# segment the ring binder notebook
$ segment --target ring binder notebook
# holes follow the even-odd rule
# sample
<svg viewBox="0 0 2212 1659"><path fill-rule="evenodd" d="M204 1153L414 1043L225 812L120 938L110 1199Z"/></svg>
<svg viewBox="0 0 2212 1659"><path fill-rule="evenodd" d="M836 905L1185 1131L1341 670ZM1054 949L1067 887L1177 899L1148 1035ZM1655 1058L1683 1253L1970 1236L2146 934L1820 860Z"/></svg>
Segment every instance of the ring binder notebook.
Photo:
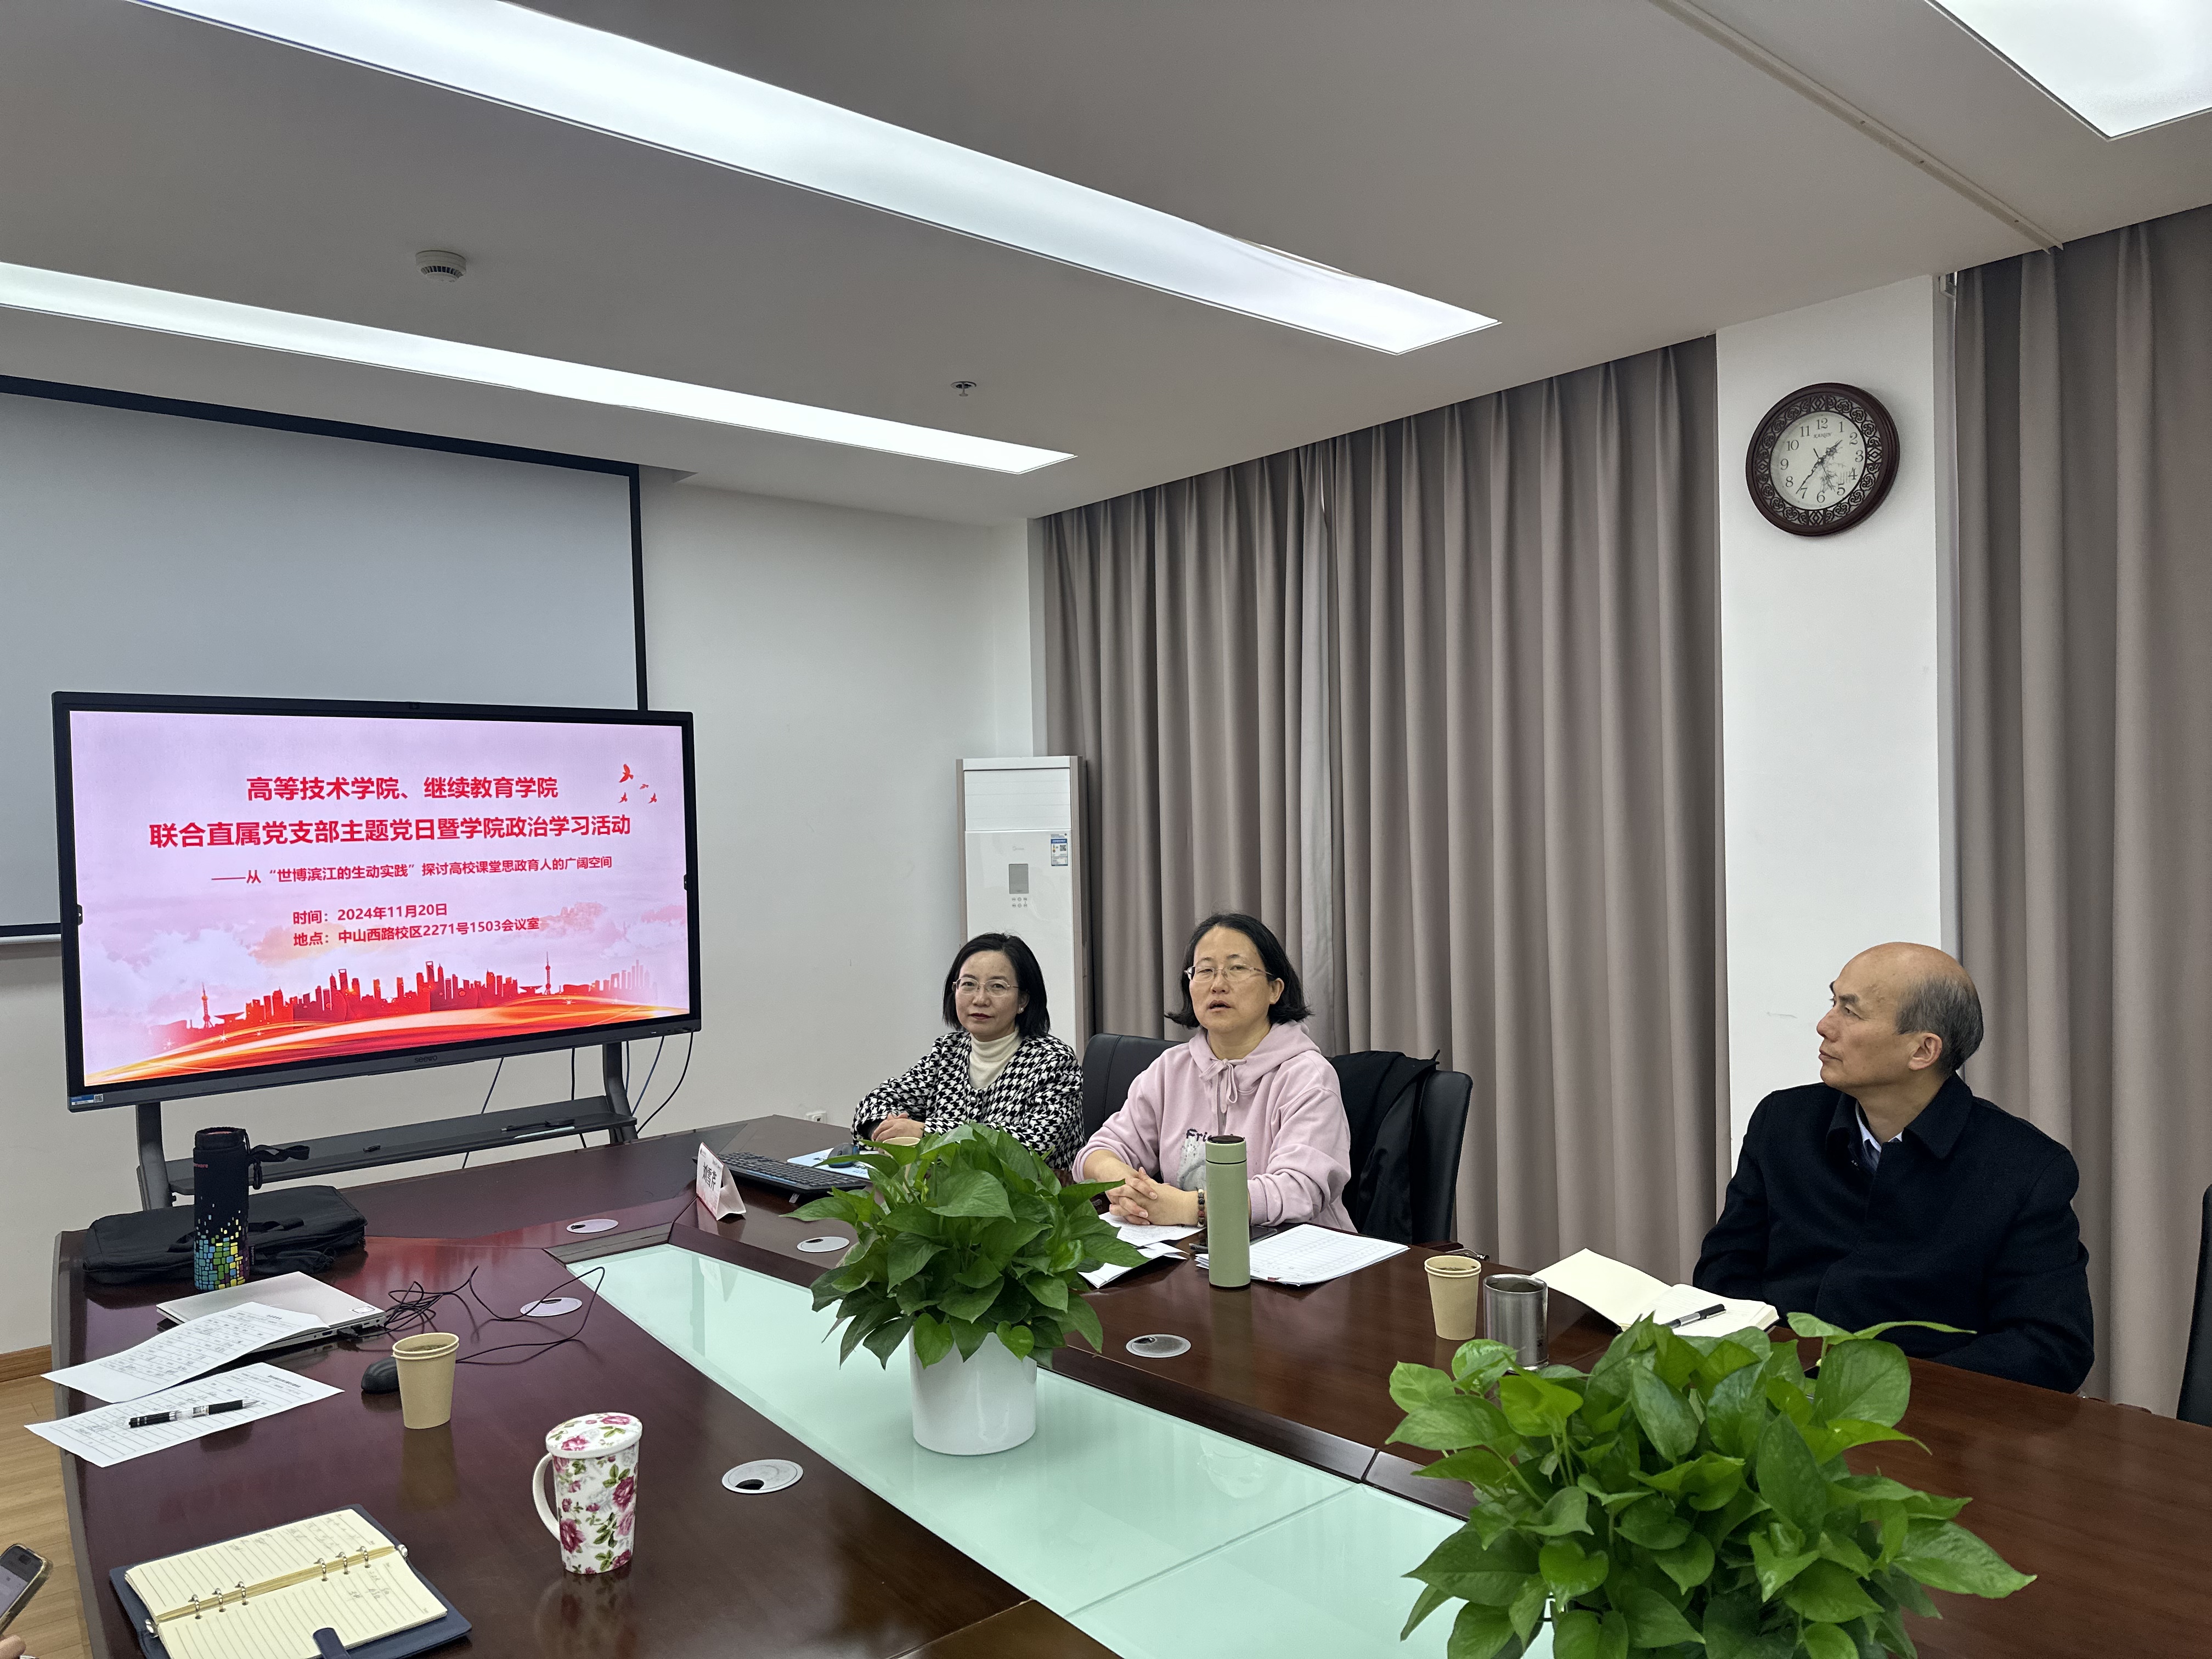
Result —
<svg viewBox="0 0 2212 1659"><path fill-rule="evenodd" d="M112 1581L139 1635L145 1659L319 1659L337 1647L358 1659L403 1659L467 1635L471 1626L409 1563L406 1551L359 1508L349 1508L111 1572Z"/></svg>

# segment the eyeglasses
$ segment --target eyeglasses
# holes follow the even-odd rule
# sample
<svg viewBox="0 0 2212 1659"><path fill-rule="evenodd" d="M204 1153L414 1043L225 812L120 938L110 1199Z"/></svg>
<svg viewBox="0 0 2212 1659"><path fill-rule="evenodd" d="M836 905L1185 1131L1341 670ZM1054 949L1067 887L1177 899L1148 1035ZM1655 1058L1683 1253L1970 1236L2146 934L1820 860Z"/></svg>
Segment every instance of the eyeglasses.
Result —
<svg viewBox="0 0 2212 1659"><path fill-rule="evenodd" d="M961 995L971 995L980 993L996 998L1013 994L1016 988L1014 985L1002 979L993 979L983 982L964 975L956 982L955 991Z"/></svg>
<svg viewBox="0 0 2212 1659"><path fill-rule="evenodd" d="M1238 962L1218 969L1210 966L1186 969L1186 979L1194 989L1207 987L1217 979L1230 988L1240 988L1255 979L1266 977L1263 969Z"/></svg>

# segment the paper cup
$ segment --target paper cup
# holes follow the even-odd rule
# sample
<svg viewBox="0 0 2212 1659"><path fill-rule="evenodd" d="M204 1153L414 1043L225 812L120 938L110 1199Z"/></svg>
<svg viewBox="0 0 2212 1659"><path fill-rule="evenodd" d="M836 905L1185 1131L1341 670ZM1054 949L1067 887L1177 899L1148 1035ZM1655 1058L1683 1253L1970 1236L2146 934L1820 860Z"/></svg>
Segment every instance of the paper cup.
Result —
<svg viewBox="0 0 2212 1659"><path fill-rule="evenodd" d="M1436 1333L1440 1339L1464 1341L1477 1335L1480 1307L1480 1263L1468 1256L1443 1255L1429 1258L1425 1263Z"/></svg>
<svg viewBox="0 0 2212 1659"><path fill-rule="evenodd" d="M433 1429L449 1422L459 1337L447 1333L430 1333L405 1337L394 1343L392 1352L397 1364L404 1425L409 1429Z"/></svg>

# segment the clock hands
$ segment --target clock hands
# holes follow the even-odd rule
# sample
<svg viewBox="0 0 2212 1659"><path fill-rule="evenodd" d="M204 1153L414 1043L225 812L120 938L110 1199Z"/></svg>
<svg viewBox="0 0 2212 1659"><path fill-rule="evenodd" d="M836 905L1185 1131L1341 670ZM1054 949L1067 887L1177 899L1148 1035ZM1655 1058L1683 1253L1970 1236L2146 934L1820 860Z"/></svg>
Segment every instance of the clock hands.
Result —
<svg viewBox="0 0 2212 1659"><path fill-rule="evenodd" d="M1846 440L1840 435L1828 449L1814 455L1810 466L1798 487L1796 493L1802 501L1805 491L1813 481L1815 468L1823 481L1831 488L1839 488L1828 472L1827 463Z"/></svg>

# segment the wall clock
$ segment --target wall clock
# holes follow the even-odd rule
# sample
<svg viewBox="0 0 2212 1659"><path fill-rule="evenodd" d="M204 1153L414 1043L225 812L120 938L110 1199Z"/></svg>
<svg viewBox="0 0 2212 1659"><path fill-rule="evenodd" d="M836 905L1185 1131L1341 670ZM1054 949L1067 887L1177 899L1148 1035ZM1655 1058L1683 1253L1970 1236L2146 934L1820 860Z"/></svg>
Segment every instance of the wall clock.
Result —
<svg viewBox="0 0 2212 1659"><path fill-rule="evenodd" d="M1794 391L1774 405L1754 430L1746 459L1747 485L1761 515L1783 531L1803 537L1826 536L1846 530L1866 520L1881 503L1893 483L1898 460L1897 428L1885 407L1865 390L1840 383L1821 383Z"/></svg>

